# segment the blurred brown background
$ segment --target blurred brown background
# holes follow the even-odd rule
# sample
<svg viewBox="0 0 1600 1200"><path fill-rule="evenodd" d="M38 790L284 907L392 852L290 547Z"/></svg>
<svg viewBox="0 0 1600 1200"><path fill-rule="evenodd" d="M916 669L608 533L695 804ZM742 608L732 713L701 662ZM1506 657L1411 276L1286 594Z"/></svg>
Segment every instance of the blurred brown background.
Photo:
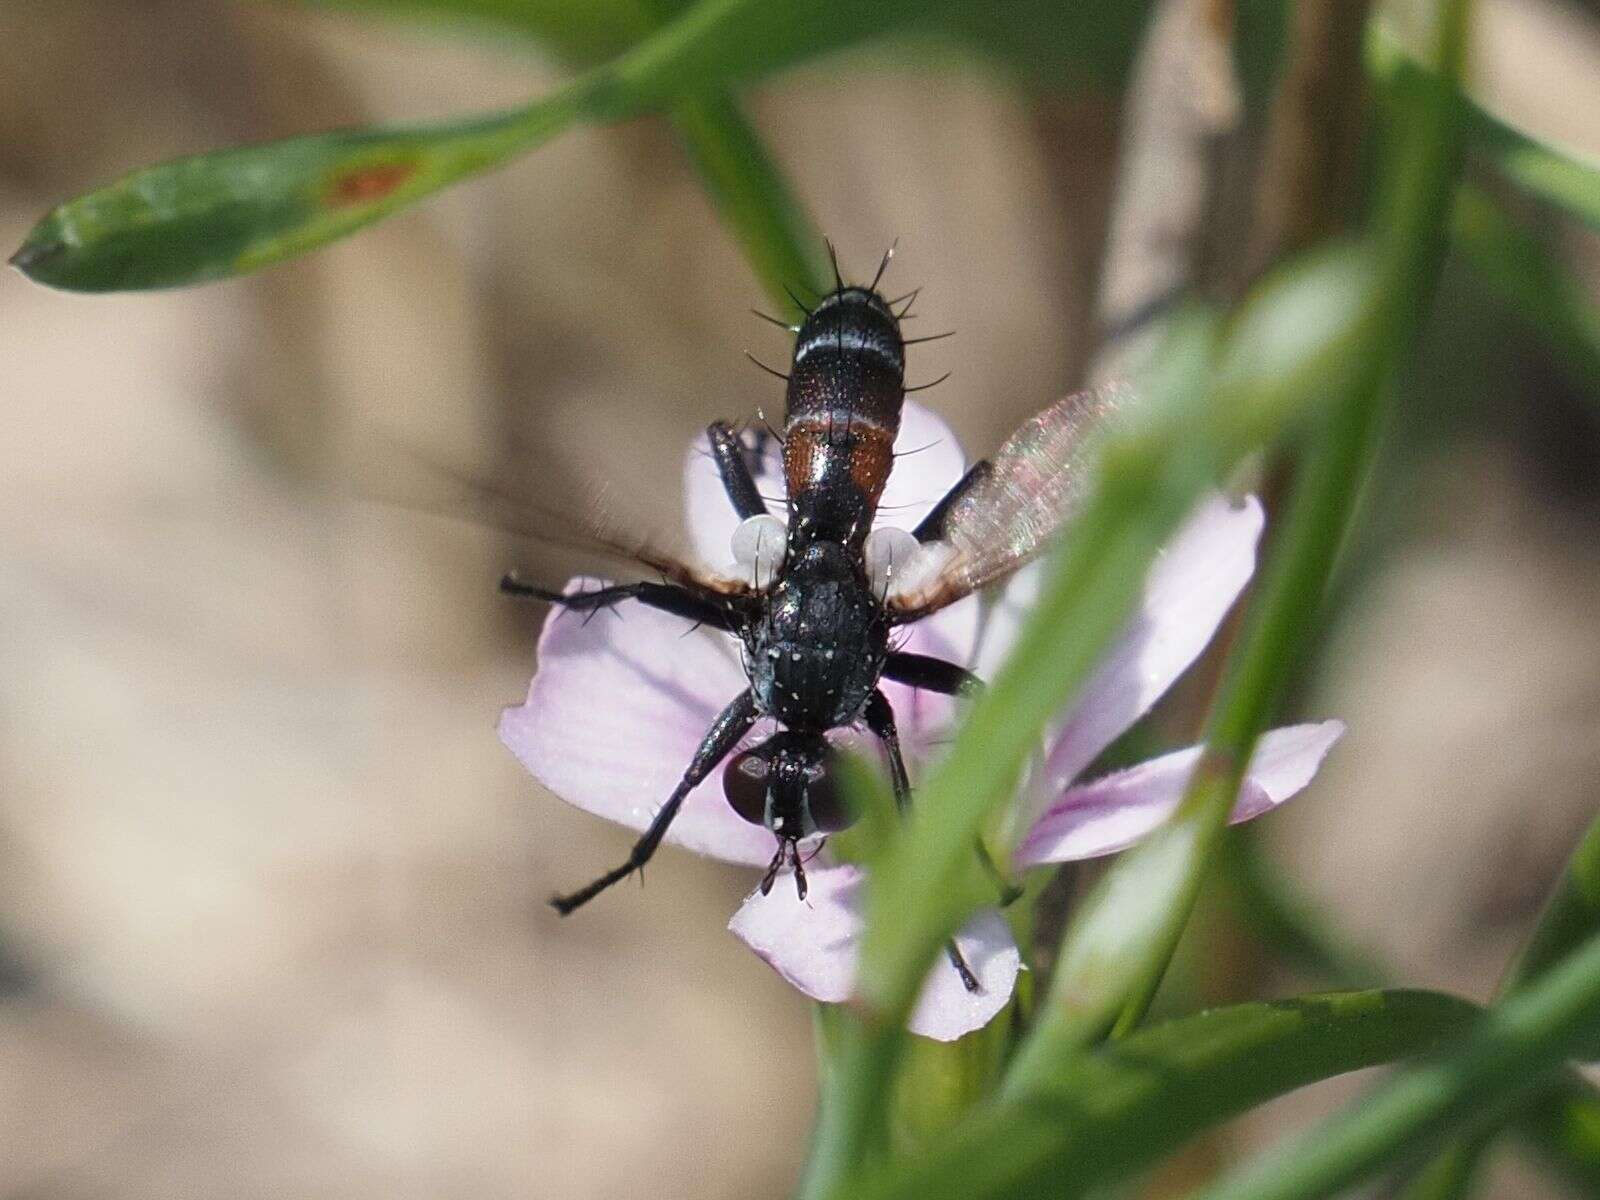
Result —
<svg viewBox="0 0 1600 1200"><path fill-rule="evenodd" d="M675 506L677 449L696 424L779 406L779 388L739 353L781 346L746 312L761 296L663 127L644 123L566 136L520 163L306 260L242 282L153 296L81 298L0 277L0 985L0 1198L734 1196L783 1194L797 1169L813 1097L806 1006L722 929L750 879L676 852L574 922L560 923L541 901L618 857L629 839L543 794L497 743L493 722L526 686L538 614L500 601L493 583L505 566L552 566L494 533L347 499L339 483L380 426L494 474L512 428L548 437L541 487L614 481ZM1353 732L1311 795L1271 822L1270 838L1302 882L1406 981L1486 996L1594 803L1600 775L1600 558L1596 415L1570 381L1454 270L1439 323L1495 341L1490 375L1418 371L1419 404L1398 423L1372 564L1334 636L1309 710L1345 717ZM958 330L916 357L914 374L957 373L928 397L971 446L983 446L1071 384L1089 354L1088 317L1115 164L1117 105L1102 95L1031 105L992 73L949 65L936 76L865 58L819 65L762 89L754 112L848 264L861 273L899 235L898 279L923 287L923 331ZM0 246L13 247L46 206L156 158L353 122L440 115L516 101L556 76L524 59L354 20L198 0L0 6ZM1506 109L1600 150L1600 45L1591 16L1530 1L1494 4L1479 77ZM1564 253L1593 279L1600 260L1594 238L1565 232ZM1541 1195L1524 1174L1506 1173L1496 1195Z"/></svg>

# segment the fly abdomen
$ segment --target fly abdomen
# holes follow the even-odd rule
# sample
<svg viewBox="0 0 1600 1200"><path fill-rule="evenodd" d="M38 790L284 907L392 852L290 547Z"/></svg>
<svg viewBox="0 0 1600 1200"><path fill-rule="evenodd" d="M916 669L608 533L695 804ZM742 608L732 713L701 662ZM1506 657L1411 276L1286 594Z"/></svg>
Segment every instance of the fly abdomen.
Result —
<svg viewBox="0 0 1600 1200"><path fill-rule="evenodd" d="M858 545L865 538L891 466L904 396L904 348L898 321L883 298L868 288L842 287L824 298L808 315L798 332L787 390L784 460L791 513L791 538L804 542L816 538Z"/></svg>

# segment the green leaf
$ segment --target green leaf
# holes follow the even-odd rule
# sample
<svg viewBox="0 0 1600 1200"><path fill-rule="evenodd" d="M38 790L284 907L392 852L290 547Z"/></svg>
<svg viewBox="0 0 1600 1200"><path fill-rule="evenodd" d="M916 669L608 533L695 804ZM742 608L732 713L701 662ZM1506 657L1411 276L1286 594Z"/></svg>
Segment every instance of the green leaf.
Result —
<svg viewBox="0 0 1600 1200"><path fill-rule="evenodd" d="M662 19L687 6L683 3L666 4L665 0L297 0L301 5L401 20L442 30L477 32L498 36L508 34L530 39L571 66L591 66L617 56L658 27Z"/></svg>
<svg viewBox="0 0 1600 1200"><path fill-rule="evenodd" d="M329 242L467 176L498 166L578 120L619 121L786 66L802 58L878 34L927 10L914 0L883 0L842 13L804 0L704 0L659 31L549 98L503 113L427 125L334 132L187 158L137 171L123 180L58 207L37 225L11 261L38 282L72 290L103 291L177 286L245 273Z"/></svg>
<svg viewBox="0 0 1600 1200"><path fill-rule="evenodd" d="M1568 1058L1591 1047L1600 1026L1600 936L1595 936L1533 983L1490 1010L1462 1041L1434 1061L1400 1072L1330 1119L1285 1142L1197 1194L1193 1200L1316 1200L1362 1182L1402 1157L1428 1149L1455 1128L1473 1128L1509 1110L1522 1098L1545 1086Z"/></svg>
<svg viewBox="0 0 1600 1200"><path fill-rule="evenodd" d="M1438 274L1441 217L1455 180L1459 131L1446 81L1460 63L1463 4L1447 2L1440 28L1448 74L1425 81L1405 98L1376 232L1377 266L1359 256L1310 259L1317 269L1282 272L1252 296L1239 315L1218 368L1217 406L1223 412L1282 411L1274 396L1290 381L1323 400L1289 503L1208 720L1206 747L1177 813L1163 828L1111 867L1067 930L1043 1017L1017 1056L1005 1088L1014 1094L1048 1075L1054 1061L1103 1032L1110 1005L1121 1006L1112 1032L1122 1037L1141 1020L1178 943L1251 755L1281 693L1308 644L1370 460L1386 382L1417 329ZM1336 320L1308 329L1299 319L1305 308L1331 302L1344 305ZM1314 383L1304 377L1311 363L1320 364Z"/></svg>
<svg viewBox="0 0 1600 1200"><path fill-rule="evenodd" d="M1507 981L1507 990L1518 989L1541 976L1600 932L1600 816L1590 824L1574 850L1529 943ZM1589 1057L1600 1057L1599 1044Z"/></svg>
<svg viewBox="0 0 1600 1200"><path fill-rule="evenodd" d="M778 312L796 316L790 293L804 290L819 295L833 285L822 256L822 242L791 186L738 105L724 93L710 92L674 104L669 115L717 208Z"/></svg>
<svg viewBox="0 0 1600 1200"><path fill-rule="evenodd" d="M1117 1042L1063 1056L1026 1088L980 1108L971 1119L913 1159L889 1164L868 1174L848 1193L854 1200L980 1200L1047 1195L1067 1200L1134 1174L1203 1131L1274 1097L1332 1076L1432 1050L1470 1025L1478 1010L1463 1001L1429 992L1369 991L1306 997L1291 1001L1241 1004L1151 1026Z"/></svg>
<svg viewBox="0 0 1600 1200"><path fill-rule="evenodd" d="M786 313L792 308L787 289L821 293L829 284L820 240L791 186L736 101L722 89L706 89L679 100L667 112L708 191L772 302ZM687 6L679 0L606 0L574 5L563 0L302 0L309 3L400 18L480 27L539 44L573 66L589 66L617 55L643 39Z"/></svg>
<svg viewBox="0 0 1600 1200"><path fill-rule="evenodd" d="M1466 186L1459 190L1451 220L1452 246L1537 334L1547 341L1576 379L1595 398L1600 401L1600 313L1584 289L1538 237L1515 222L1493 198L1480 189Z"/></svg>
<svg viewBox="0 0 1600 1200"><path fill-rule="evenodd" d="M1141 1007L1154 991L1185 924L1232 803L1256 724L1288 665L1296 636L1303 636L1308 624L1305 594L1321 584L1313 562L1292 576L1293 593L1271 600L1280 609L1277 620L1240 649L1248 656L1233 663L1230 699L1217 712L1234 724L1224 755L1208 757L1196 771L1190 795L1171 822L1115 861L1078 909L1065 934L1038 1024L1018 1051L1004 1088L1013 1095L1048 1077L1058 1061L1107 1032L1122 1014ZM1204 411L1233 447L1254 446L1285 430L1299 412L1346 399L1362 382L1384 297L1369 252L1345 245L1289 265L1262 283L1235 317ZM1325 533L1307 547L1326 553Z"/></svg>
<svg viewBox="0 0 1600 1200"><path fill-rule="evenodd" d="M171 287L246 273L336 239L393 212L465 176L497 164L558 132L575 116L571 95L563 93L544 103L503 115L429 126L344 131L197 156L146 168L53 210L33 230L11 261L35 281L66 289L90 292Z"/></svg>
<svg viewBox="0 0 1600 1200"><path fill-rule="evenodd" d="M1502 986L1510 994L1529 985L1593 936L1600 936L1600 818L1595 818L1576 847L1526 948ZM1567 1086L1543 1097L1518 1119L1524 1132L1563 1174L1600 1180L1600 1099L1591 1088ZM1407 1200L1450 1200L1467 1194L1477 1166L1495 1130L1486 1130L1482 1135L1450 1144L1412 1181L1406 1194ZM1600 1056L1599 1034L1584 1057Z"/></svg>
<svg viewBox="0 0 1600 1200"><path fill-rule="evenodd" d="M1502 120L1463 94L1455 93L1461 114L1467 123L1472 149L1484 153L1502 173L1536 196L1560 208L1596 229L1600 229L1600 162L1584 152L1533 137ZM1390 27L1380 20L1370 23L1367 50L1368 67L1374 78L1388 89L1404 88L1419 77L1435 78L1434 73L1416 59Z"/></svg>
<svg viewBox="0 0 1600 1200"><path fill-rule="evenodd" d="M942 40L995 61L1028 85L1042 90L1061 91L1086 85L1119 86L1127 75L1153 6L1153 0L1091 0L1065 5L1056 0L957 0L943 5L907 32Z"/></svg>

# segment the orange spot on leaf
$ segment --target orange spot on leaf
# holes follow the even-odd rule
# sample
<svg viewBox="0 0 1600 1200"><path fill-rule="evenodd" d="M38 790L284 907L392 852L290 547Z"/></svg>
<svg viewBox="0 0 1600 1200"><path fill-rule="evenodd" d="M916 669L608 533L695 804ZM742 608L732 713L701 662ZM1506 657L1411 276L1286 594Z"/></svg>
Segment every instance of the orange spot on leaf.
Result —
<svg viewBox="0 0 1600 1200"><path fill-rule="evenodd" d="M415 162L396 162L363 167L334 177L328 189L329 202L336 205L362 204L374 202L392 193L416 173L418 168Z"/></svg>

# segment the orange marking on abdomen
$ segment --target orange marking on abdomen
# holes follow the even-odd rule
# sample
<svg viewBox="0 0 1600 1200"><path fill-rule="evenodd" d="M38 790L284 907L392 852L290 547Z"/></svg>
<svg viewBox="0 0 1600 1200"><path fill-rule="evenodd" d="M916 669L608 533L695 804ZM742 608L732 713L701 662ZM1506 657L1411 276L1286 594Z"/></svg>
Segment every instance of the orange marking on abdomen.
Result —
<svg viewBox="0 0 1600 1200"><path fill-rule="evenodd" d="M785 479L792 498L819 480L830 470L838 469L841 461L855 487L869 504L877 503L892 467L894 432L877 423L856 418L847 424L838 420L808 418L791 422L786 430L784 448Z"/></svg>

